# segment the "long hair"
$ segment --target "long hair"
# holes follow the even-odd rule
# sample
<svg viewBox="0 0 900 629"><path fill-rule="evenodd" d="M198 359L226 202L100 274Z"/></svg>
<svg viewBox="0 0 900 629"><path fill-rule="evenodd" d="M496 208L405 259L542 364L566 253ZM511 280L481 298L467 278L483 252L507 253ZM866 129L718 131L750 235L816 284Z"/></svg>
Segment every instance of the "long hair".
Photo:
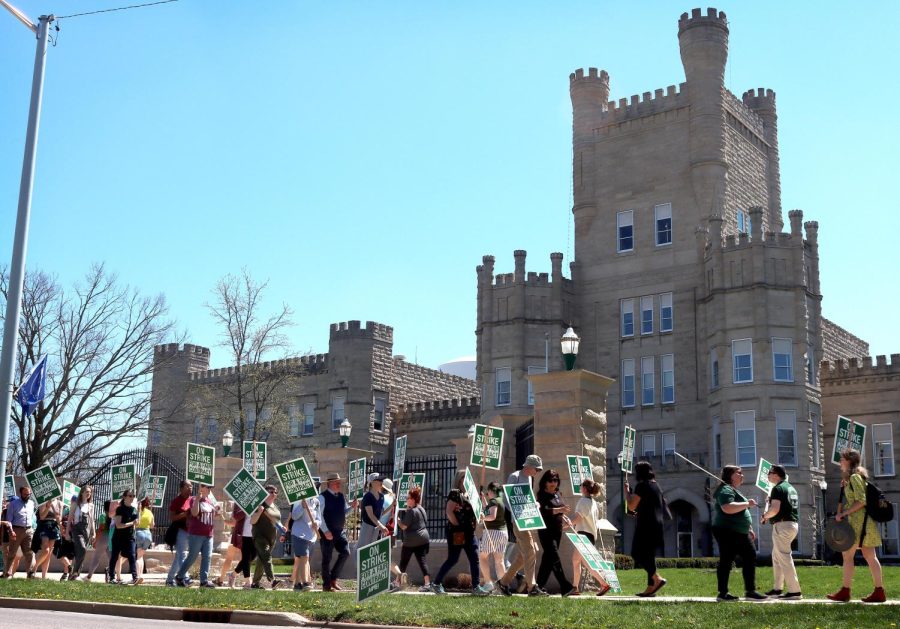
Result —
<svg viewBox="0 0 900 629"><path fill-rule="evenodd" d="M546 491L546 484L551 481L555 480L559 485L560 479L559 473L554 469L547 469L541 477L539 483L539 491ZM559 491L559 487L557 484L557 491Z"/></svg>
<svg viewBox="0 0 900 629"><path fill-rule="evenodd" d="M655 479L655 474L651 464L646 461L640 461L635 464L635 477L638 482L650 481Z"/></svg>
<svg viewBox="0 0 900 629"><path fill-rule="evenodd" d="M581 488L586 489L589 496L593 497L599 494L601 489L600 484L590 479L586 479L580 484Z"/></svg>
<svg viewBox="0 0 900 629"><path fill-rule="evenodd" d="M84 495L87 490L90 490L93 495L93 487L90 485L86 485L80 489L79 493L76 500L79 506L85 504ZM86 501L89 503L92 502L92 497Z"/></svg>
<svg viewBox="0 0 900 629"><path fill-rule="evenodd" d="M731 484L734 473L741 469L740 466L734 465L725 465L722 470L720 477L721 481L715 490L717 491L726 485L730 485Z"/></svg>
<svg viewBox="0 0 900 629"><path fill-rule="evenodd" d="M854 449L849 448L842 451L840 456L851 464L846 474L845 480L854 474L859 474L863 479L868 480L868 471L860 465L861 459L860 452Z"/></svg>

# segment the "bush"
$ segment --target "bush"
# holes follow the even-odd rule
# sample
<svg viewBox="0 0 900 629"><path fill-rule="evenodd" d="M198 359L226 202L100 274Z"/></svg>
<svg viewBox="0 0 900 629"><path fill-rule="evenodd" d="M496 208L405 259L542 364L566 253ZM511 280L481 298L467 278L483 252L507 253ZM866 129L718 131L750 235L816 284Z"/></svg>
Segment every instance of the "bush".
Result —
<svg viewBox="0 0 900 629"><path fill-rule="evenodd" d="M715 569L719 561L719 557L691 557L687 558L657 557L656 562L658 569L678 569L682 568L697 569ZM629 570L635 568L632 557L625 555L615 554L615 566L617 570ZM804 558L794 558L795 566L818 567L826 565L824 561L820 560ZM758 556L756 566L771 566L771 556Z"/></svg>

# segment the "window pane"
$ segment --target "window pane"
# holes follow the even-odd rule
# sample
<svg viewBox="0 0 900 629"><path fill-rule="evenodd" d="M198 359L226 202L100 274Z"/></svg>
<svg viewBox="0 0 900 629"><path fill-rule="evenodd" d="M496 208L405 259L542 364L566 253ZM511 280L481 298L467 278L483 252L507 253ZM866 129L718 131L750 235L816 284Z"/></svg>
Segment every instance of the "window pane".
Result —
<svg viewBox="0 0 900 629"><path fill-rule="evenodd" d="M503 406L511 404L511 368L501 368L496 370L496 406Z"/></svg>
<svg viewBox="0 0 900 629"><path fill-rule="evenodd" d="M653 405L655 394L654 387L654 357L645 357L641 359L642 373L642 405Z"/></svg>
<svg viewBox="0 0 900 629"><path fill-rule="evenodd" d="M662 447L663 455L674 455L675 447L675 433L664 433L662 436Z"/></svg>
<svg viewBox="0 0 900 629"><path fill-rule="evenodd" d="M674 373L674 356L671 354L661 356L662 388L662 403L675 403Z"/></svg>
<svg viewBox="0 0 900 629"><path fill-rule="evenodd" d="M735 411L734 416L737 456L738 460L737 464L743 466L756 466L755 437L755 411Z"/></svg>
<svg viewBox="0 0 900 629"><path fill-rule="evenodd" d="M655 435L642 435L642 453L644 457L651 457L655 455Z"/></svg>
<svg viewBox="0 0 900 629"><path fill-rule="evenodd" d="M790 339L773 338L772 342L774 370L774 380L789 382L793 381L792 368L792 343Z"/></svg>
<svg viewBox="0 0 900 629"><path fill-rule="evenodd" d="M617 250L621 252L633 250L633 211L626 211L617 213Z"/></svg>
<svg viewBox="0 0 900 629"><path fill-rule="evenodd" d="M634 359L624 359L622 363L622 407L630 407L635 405L635 377L634 373L635 363Z"/></svg>
<svg viewBox="0 0 900 629"><path fill-rule="evenodd" d="M627 299L621 301L621 332L622 336L634 336L634 299Z"/></svg>
<svg viewBox="0 0 900 629"><path fill-rule="evenodd" d="M710 353L710 370L711 388L715 389L719 387L719 365L717 353L714 348Z"/></svg>
<svg viewBox="0 0 900 629"><path fill-rule="evenodd" d="M315 403L304 403L304 416L303 435L309 435L313 434L314 424Z"/></svg>
<svg viewBox="0 0 900 629"><path fill-rule="evenodd" d="M672 293L667 293L660 296L660 330L663 332L669 332L673 330L673 318Z"/></svg>
<svg viewBox="0 0 900 629"><path fill-rule="evenodd" d="M385 400L382 398L375 398L374 403L373 430L382 431L384 427Z"/></svg>
<svg viewBox="0 0 900 629"><path fill-rule="evenodd" d="M641 311L641 334L651 334L653 331L653 299L651 295L647 297L642 297L640 301Z"/></svg>
<svg viewBox="0 0 900 629"><path fill-rule="evenodd" d="M345 413L344 406L345 398L341 396L333 397L332 408L332 430L338 430L339 426L345 418Z"/></svg>
<svg viewBox="0 0 900 629"><path fill-rule="evenodd" d="M734 367L733 379L734 383L753 382L751 343L750 339L734 340L732 345L733 357L733 369Z"/></svg>

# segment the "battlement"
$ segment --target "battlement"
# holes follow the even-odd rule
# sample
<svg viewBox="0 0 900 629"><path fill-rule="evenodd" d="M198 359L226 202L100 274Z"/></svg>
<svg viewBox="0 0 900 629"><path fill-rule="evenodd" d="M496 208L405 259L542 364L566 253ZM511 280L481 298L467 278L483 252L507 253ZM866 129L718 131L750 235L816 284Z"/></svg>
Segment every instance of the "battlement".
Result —
<svg viewBox="0 0 900 629"><path fill-rule="evenodd" d="M895 375L900 376L900 354L895 353L890 355L890 363L885 355L876 356L874 365L872 357L866 356L861 358L849 356L846 360L840 359L836 361L823 360L820 364L820 376L823 386L827 381L840 380L850 377L881 376Z"/></svg>
<svg viewBox="0 0 900 629"><path fill-rule="evenodd" d="M401 405L392 411L392 419L398 423L428 422L443 421L465 418L477 418L480 413L480 402L478 397L466 397L460 398L429 401L423 401Z"/></svg>
<svg viewBox="0 0 900 629"><path fill-rule="evenodd" d="M480 277L484 273L492 273L489 278L494 286L501 287L509 287L521 283L531 286L547 287L552 285L556 277L563 282L570 281L562 277L562 267L563 253L555 252L550 254L552 273L526 272L525 267L527 252L523 250L514 251L515 273L502 273L493 275L494 261L494 256L487 255L483 257L484 264L475 267Z"/></svg>
<svg viewBox="0 0 900 629"><path fill-rule="evenodd" d="M393 359L395 369L401 369L405 371L409 374L440 380L446 383L468 386L475 382L468 378L451 374L434 369L407 362L403 356L394 356Z"/></svg>
<svg viewBox="0 0 900 629"><path fill-rule="evenodd" d="M330 340L345 339L371 339L391 343L393 342L393 328L390 326L371 321L367 321L363 329L359 320L353 320L345 322L332 323L330 327Z"/></svg>
<svg viewBox="0 0 900 629"><path fill-rule="evenodd" d="M660 88L651 92L644 92L640 95L635 94L627 98L621 98L616 101L608 101L606 111L600 112L599 119L603 126L606 126L628 120L652 115L683 107L688 107L690 103L686 89L686 83L680 83L677 87L673 84L664 89ZM595 129L595 134L600 130Z"/></svg>
<svg viewBox="0 0 900 629"><path fill-rule="evenodd" d="M754 107L747 104L748 98L745 93L743 100L739 99L726 88L723 92L723 101L727 111L762 140L767 141L765 122L759 112L766 108L763 107ZM773 103L772 107L774 108L774 91L773 94Z"/></svg>
<svg viewBox="0 0 900 629"><path fill-rule="evenodd" d="M179 355L198 357L208 359L210 355L210 349L205 347L186 343L182 346L177 343L171 343L158 345L154 347L154 360L160 360L175 357Z"/></svg>
<svg viewBox="0 0 900 629"><path fill-rule="evenodd" d="M576 87L579 85L592 85L597 82L609 85L609 74L604 70L598 70L598 68L588 68L588 74L586 77L583 69L579 68L570 74L570 86Z"/></svg>
<svg viewBox="0 0 900 629"><path fill-rule="evenodd" d="M250 366L246 365L240 368L233 366L192 373L190 377L192 381L226 380L238 375L241 371L245 372L252 368L259 368L265 371L282 371L293 372L299 375L312 375L326 372L328 368L328 354L313 354L299 357L294 357L272 361L267 361Z"/></svg>
<svg viewBox="0 0 900 629"><path fill-rule="evenodd" d="M751 89L745 92L742 96L742 103L747 107L754 110L767 109L774 109L776 104L776 95L773 90L760 87L755 90Z"/></svg>
<svg viewBox="0 0 900 629"><path fill-rule="evenodd" d="M686 12L681 15L678 23L680 36L686 30L699 27L713 27L720 28L728 32L728 24L727 17L724 11L718 11L714 8L708 8L704 16L700 8L693 8L690 15Z"/></svg>

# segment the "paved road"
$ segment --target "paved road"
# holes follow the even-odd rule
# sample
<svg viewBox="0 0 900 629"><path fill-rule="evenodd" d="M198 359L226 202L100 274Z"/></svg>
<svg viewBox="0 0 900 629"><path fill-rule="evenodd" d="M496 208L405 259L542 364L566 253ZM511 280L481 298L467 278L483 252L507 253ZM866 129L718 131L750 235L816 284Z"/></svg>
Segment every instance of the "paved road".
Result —
<svg viewBox="0 0 900 629"><path fill-rule="evenodd" d="M116 616L35 610L6 609L2 609L2 627L19 627L31 629L68 629L84 627L94 629L101 627L127 627L127 629L160 629L164 627L174 625L173 621L126 618ZM218 626L239 629L260 629L260 625L241 625L237 624L213 625L206 623L178 622L175 626L179 629L197 629Z"/></svg>

